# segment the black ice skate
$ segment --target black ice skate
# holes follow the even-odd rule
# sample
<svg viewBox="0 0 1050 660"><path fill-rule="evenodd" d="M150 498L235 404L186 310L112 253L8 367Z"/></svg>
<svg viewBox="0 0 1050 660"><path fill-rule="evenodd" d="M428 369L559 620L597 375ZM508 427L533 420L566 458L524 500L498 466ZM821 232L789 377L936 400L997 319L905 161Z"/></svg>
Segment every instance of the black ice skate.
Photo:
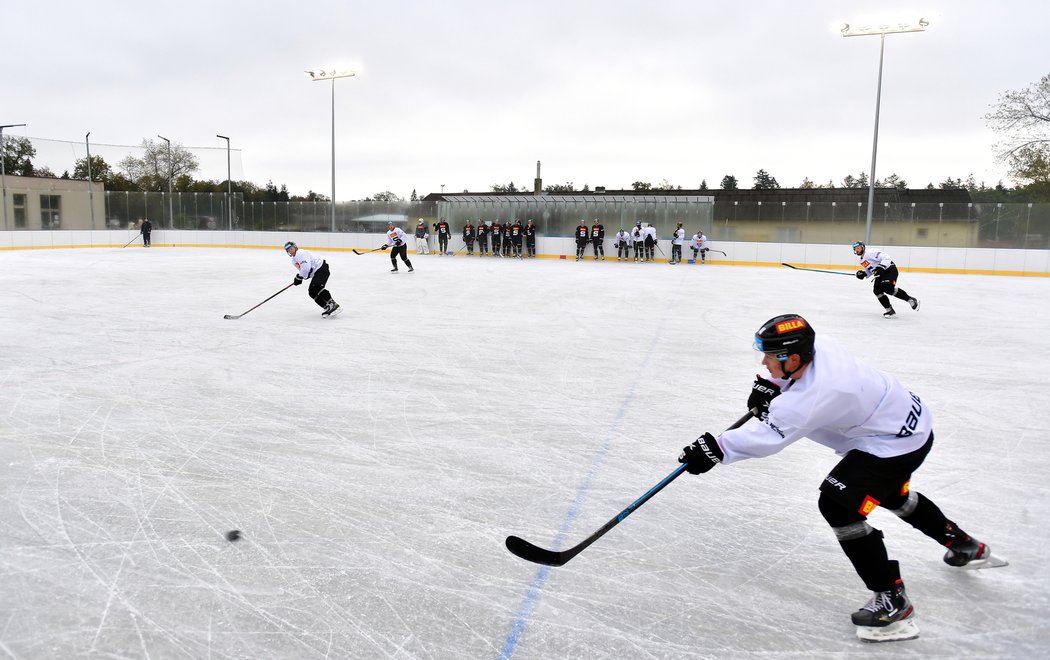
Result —
<svg viewBox="0 0 1050 660"><path fill-rule="evenodd" d="M393 267L390 272L393 273L398 273L398 269L399 270L397 267Z"/></svg>
<svg viewBox="0 0 1050 660"><path fill-rule="evenodd" d="M918 628L914 620L914 609L907 596L902 580L897 579L890 591L875 592L871 600L859 610L852 614L852 621L857 627L857 637L870 642L899 641L917 638L919 634Z"/></svg>
<svg viewBox="0 0 1050 660"><path fill-rule="evenodd" d="M884 312L883 316L886 318L891 318L896 316L896 312L893 308L889 308Z"/></svg>
<svg viewBox="0 0 1050 660"><path fill-rule="evenodd" d="M918 299L914 298L909 298L907 302L913 310L917 311L919 307L920 303Z"/></svg>
<svg viewBox="0 0 1050 660"><path fill-rule="evenodd" d="M946 546L948 549L943 558L944 562L951 566L969 569L994 568L1006 566L1008 562L1004 559L993 555L989 546L965 534L964 539L955 539Z"/></svg>
<svg viewBox="0 0 1050 660"><path fill-rule="evenodd" d="M329 301L326 305L321 315L324 318L328 318L334 315L340 308L339 304L333 301Z"/></svg>
<svg viewBox="0 0 1050 660"><path fill-rule="evenodd" d="M408 272L414 272L414 268L411 266L408 267Z"/></svg>

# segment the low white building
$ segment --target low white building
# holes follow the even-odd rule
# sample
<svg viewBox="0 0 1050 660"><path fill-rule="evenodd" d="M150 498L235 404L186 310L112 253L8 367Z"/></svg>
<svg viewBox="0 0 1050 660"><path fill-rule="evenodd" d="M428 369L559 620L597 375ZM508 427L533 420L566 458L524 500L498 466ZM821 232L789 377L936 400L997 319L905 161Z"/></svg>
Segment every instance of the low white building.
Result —
<svg viewBox="0 0 1050 660"><path fill-rule="evenodd" d="M104 185L100 182L89 182L83 180L31 177L5 175L3 183L3 207L0 217L4 230L77 229L106 229Z"/></svg>

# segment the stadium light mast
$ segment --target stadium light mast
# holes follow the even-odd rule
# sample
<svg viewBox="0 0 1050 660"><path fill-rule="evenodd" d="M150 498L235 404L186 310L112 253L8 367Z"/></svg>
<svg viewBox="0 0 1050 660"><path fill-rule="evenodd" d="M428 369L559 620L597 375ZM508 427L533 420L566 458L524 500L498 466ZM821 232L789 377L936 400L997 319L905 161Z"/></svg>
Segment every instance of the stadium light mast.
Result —
<svg viewBox="0 0 1050 660"><path fill-rule="evenodd" d="M228 229L232 232L233 205L230 157L230 139L229 137L217 134L216 137L226 140L227 145L228 185L227 199L228 203Z"/></svg>
<svg viewBox="0 0 1050 660"><path fill-rule="evenodd" d="M89 187L89 203L91 219L91 224L93 231L95 228L95 217L93 201L93 188L91 168L91 162L90 143L89 139L90 135L90 130L85 137L87 156L86 162L87 164L87 172Z"/></svg>
<svg viewBox="0 0 1050 660"><path fill-rule="evenodd" d="M925 18L921 18L915 23L881 23L877 25L866 25L859 27L853 27L849 24L843 24L839 30L844 37L867 36L880 35L880 51L873 141L866 220L865 243L870 243L873 212L874 192L876 178L875 173L877 149L883 67L885 38L887 34L915 32L924 32L929 23Z"/></svg>
<svg viewBox="0 0 1050 660"><path fill-rule="evenodd" d="M169 171L168 182L169 206L169 228L174 229L174 221L172 197L172 185L173 165L171 157L171 143L169 139L163 136L158 135L157 137L163 140L167 143L167 150Z"/></svg>
<svg viewBox="0 0 1050 660"><path fill-rule="evenodd" d="M6 183L5 160L6 151L3 140L3 131L5 128L18 127L22 127L27 124L22 124L0 125L0 188L2 188L2 198L0 198L0 203L3 207L3 216L4 230L8 230L6 190Z"/></svg>
<svg viewBox="0 0 1050 660"><path fill-rule="evenodd" d="M332 152L331 169L332 193L330 205L331 209L331 226L330 231L335 232L335 209L336 153L335 130L335 80L338 78L353 77L357 75L355 71L346 71L317 69L315 70L306 70L305 73L312 81L323 81L331 79L332 84L331 101L332 111L332 124L331 128L332 138Z"/></svg>

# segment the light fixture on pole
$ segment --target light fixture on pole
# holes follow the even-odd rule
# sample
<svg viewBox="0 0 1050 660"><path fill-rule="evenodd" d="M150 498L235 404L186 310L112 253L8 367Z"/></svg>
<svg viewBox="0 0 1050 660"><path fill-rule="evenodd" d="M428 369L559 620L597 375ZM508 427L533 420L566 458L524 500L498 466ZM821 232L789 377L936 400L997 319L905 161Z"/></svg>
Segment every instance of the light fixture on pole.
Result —
<svg viewBox="0 0 1050 660"><path fill-rule="evenodd" d="M227 146L227 158L228 190L227 194L228 218L228 229L232 231L233 206L231 173L230 160L230 139L229 137L217 134L216 137L226 140Z"/></svg>
<svg viewBox="0 0 1050 660"><path fill-rule="evenodd" d="M8 230L7 211L6 186L5 158L6 156L6 151L3 140L3 131L5 128L18 127L22 127L27 124L22 124L0 125L0 188L2 188L2 198L0 198L0 203L3 207L3 218L4 230Z"/></svg>
<svg viewBox="0 0 1050 660"><path fill-rule="evenodd" d="M87 156L86 162L87 164L87 170L89 199L89 203L91 218L91 226L94 231L95 227L95 217L93 201L93 188L91 166L90 141L89 143L90 132L88 132L85 137Z"/></svg>
<svg viewBox="0 0 1050 660"><path fill-rule="evenodd" d="M305 73L312 81L319 81L332 80L332 150L331 173L332 184L331 209L331 231L335 233L335 167L336 163L335 138L335 79L340 78L357 76L355 71L346 71L318 69L316 70L306 70Z"/></svg>
<svg viewBox="0 0 1050 660"><path fill-rule="evenodd" d="M900 22L894 23L881 23L877 25L866 25L859 27L853 27L849 24L843 24L839 30L844 37L880 35L880 52L875 115L874 132L871 165L869 176L869 189L866 219L865 244L870 242L876 176L875 174L881 94L885 36L887 34L915 32L924 32L929 23L925 18L921 18L914 24Z"/></svg>
<svg viewBox="0 0 1050 660"><path fill-rule="evenodd" d="M169 139L159 135L157 137L163 140L167 143L167 155L169 174L168 178L169 220L169 228L174 229L174 220L172 198L172 186L173 166L171 154L171 143Z"/></svg>

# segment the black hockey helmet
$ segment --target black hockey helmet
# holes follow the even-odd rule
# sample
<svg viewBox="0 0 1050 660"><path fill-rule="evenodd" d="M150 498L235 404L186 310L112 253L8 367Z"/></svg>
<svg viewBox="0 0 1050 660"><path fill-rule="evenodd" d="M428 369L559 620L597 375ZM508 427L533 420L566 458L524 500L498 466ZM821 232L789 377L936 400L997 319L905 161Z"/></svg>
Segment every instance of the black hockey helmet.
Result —
<svg viewBox="0 0 1050 660"><path fill-rule="evenodd" d="M786 314L774 317L763 324L755 334L754 349L773 356L782 362L786 361L791 354L799 354L804 364L812 359L814 348L815 332L808 322L798 314Z"/></svg>
<svg viewBox="0 0 1050 660"><path fill-rule="evenodd" d="M854 254L859 256L864 254L866 247L865 243L860 241L856 241L852 243L852 247ZM856 252L858 247L860 248L860 252Z"/></svg>
<svg viewBox="0 0 1050 660"><path fill-rule="evenodd" d="M285 252L287 252L293 249L297 249L297 245L295 242L289 241L284 244L284 248Z"/></svg>

